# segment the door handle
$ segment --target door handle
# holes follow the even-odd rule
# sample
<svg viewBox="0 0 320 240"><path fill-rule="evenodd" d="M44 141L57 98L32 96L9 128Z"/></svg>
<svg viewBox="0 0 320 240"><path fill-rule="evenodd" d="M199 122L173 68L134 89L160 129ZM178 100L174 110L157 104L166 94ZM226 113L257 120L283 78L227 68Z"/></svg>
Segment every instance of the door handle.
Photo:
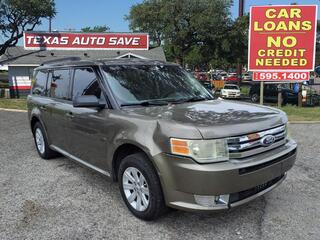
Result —
<svg viewBox="0 0 320 240"><path fill-rule="evenodd" d="M67 114L66 112L66 116L70 118L74 118L74 116L72 112L68 112Z"/></svg>

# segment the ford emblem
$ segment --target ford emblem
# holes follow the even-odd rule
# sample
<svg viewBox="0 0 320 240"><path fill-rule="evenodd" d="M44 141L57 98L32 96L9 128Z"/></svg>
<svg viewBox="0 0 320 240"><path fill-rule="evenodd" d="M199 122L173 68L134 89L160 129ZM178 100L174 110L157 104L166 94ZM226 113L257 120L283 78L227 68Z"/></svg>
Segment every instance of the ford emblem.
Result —
<svg viewBox="0 0 320 240"><path fill-rule="evenodd" d="M269 146L275 142L275 136L271 135L267 135L263 137L260 141L261 145L266 147Z"/></svg>

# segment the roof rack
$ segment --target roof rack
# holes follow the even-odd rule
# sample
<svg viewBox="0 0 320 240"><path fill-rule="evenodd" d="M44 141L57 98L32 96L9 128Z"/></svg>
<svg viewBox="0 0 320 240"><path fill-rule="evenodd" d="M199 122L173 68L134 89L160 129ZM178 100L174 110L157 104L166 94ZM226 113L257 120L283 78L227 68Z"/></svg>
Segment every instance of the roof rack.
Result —
<svg viewBox="0 0 320 240"><path fill-rule="evenodd" d="M66 57L64 58L60 58L52 60L50 60L42 62L41 66L46 65L52 64L56 63L65 62L80 61L82 59L79 57Z"/></svg>

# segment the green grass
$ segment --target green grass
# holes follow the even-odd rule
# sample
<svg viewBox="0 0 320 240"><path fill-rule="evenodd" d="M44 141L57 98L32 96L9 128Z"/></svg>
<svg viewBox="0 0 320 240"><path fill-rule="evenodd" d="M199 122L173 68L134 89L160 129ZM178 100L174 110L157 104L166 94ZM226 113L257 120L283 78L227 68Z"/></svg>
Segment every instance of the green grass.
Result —
<svg viewBox="0 0 320 240"><path fill-rule="evenodd" d="M24 110L28 109L26 107L26 100L25 98L19 99L8 99L0 98L0 108L13 109L17 109Z"/></svg>
<svg viewBox="0 0 320 240"><path fill-rule="evenodd" d="M296 106L288 105L286 106L279 108L288 114L289 121L320 121L320 107L305 107L301 108Z"/></svg>

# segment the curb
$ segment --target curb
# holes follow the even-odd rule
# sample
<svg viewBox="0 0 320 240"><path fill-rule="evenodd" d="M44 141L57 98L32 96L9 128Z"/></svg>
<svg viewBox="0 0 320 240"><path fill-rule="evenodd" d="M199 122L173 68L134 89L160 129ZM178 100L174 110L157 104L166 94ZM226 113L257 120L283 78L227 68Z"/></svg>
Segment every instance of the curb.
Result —
<svg viewBox="0 0 320 240"><path fill-rule="evenodd" d="M320 121L289 121L290 124L320 124Z"/></svg>
<svg viewBox="0 0 320 240"><path fill-rule="evenodd" d="M0 108L0 111L17 112L27 112L27 110L15 109Z"/></svg>

